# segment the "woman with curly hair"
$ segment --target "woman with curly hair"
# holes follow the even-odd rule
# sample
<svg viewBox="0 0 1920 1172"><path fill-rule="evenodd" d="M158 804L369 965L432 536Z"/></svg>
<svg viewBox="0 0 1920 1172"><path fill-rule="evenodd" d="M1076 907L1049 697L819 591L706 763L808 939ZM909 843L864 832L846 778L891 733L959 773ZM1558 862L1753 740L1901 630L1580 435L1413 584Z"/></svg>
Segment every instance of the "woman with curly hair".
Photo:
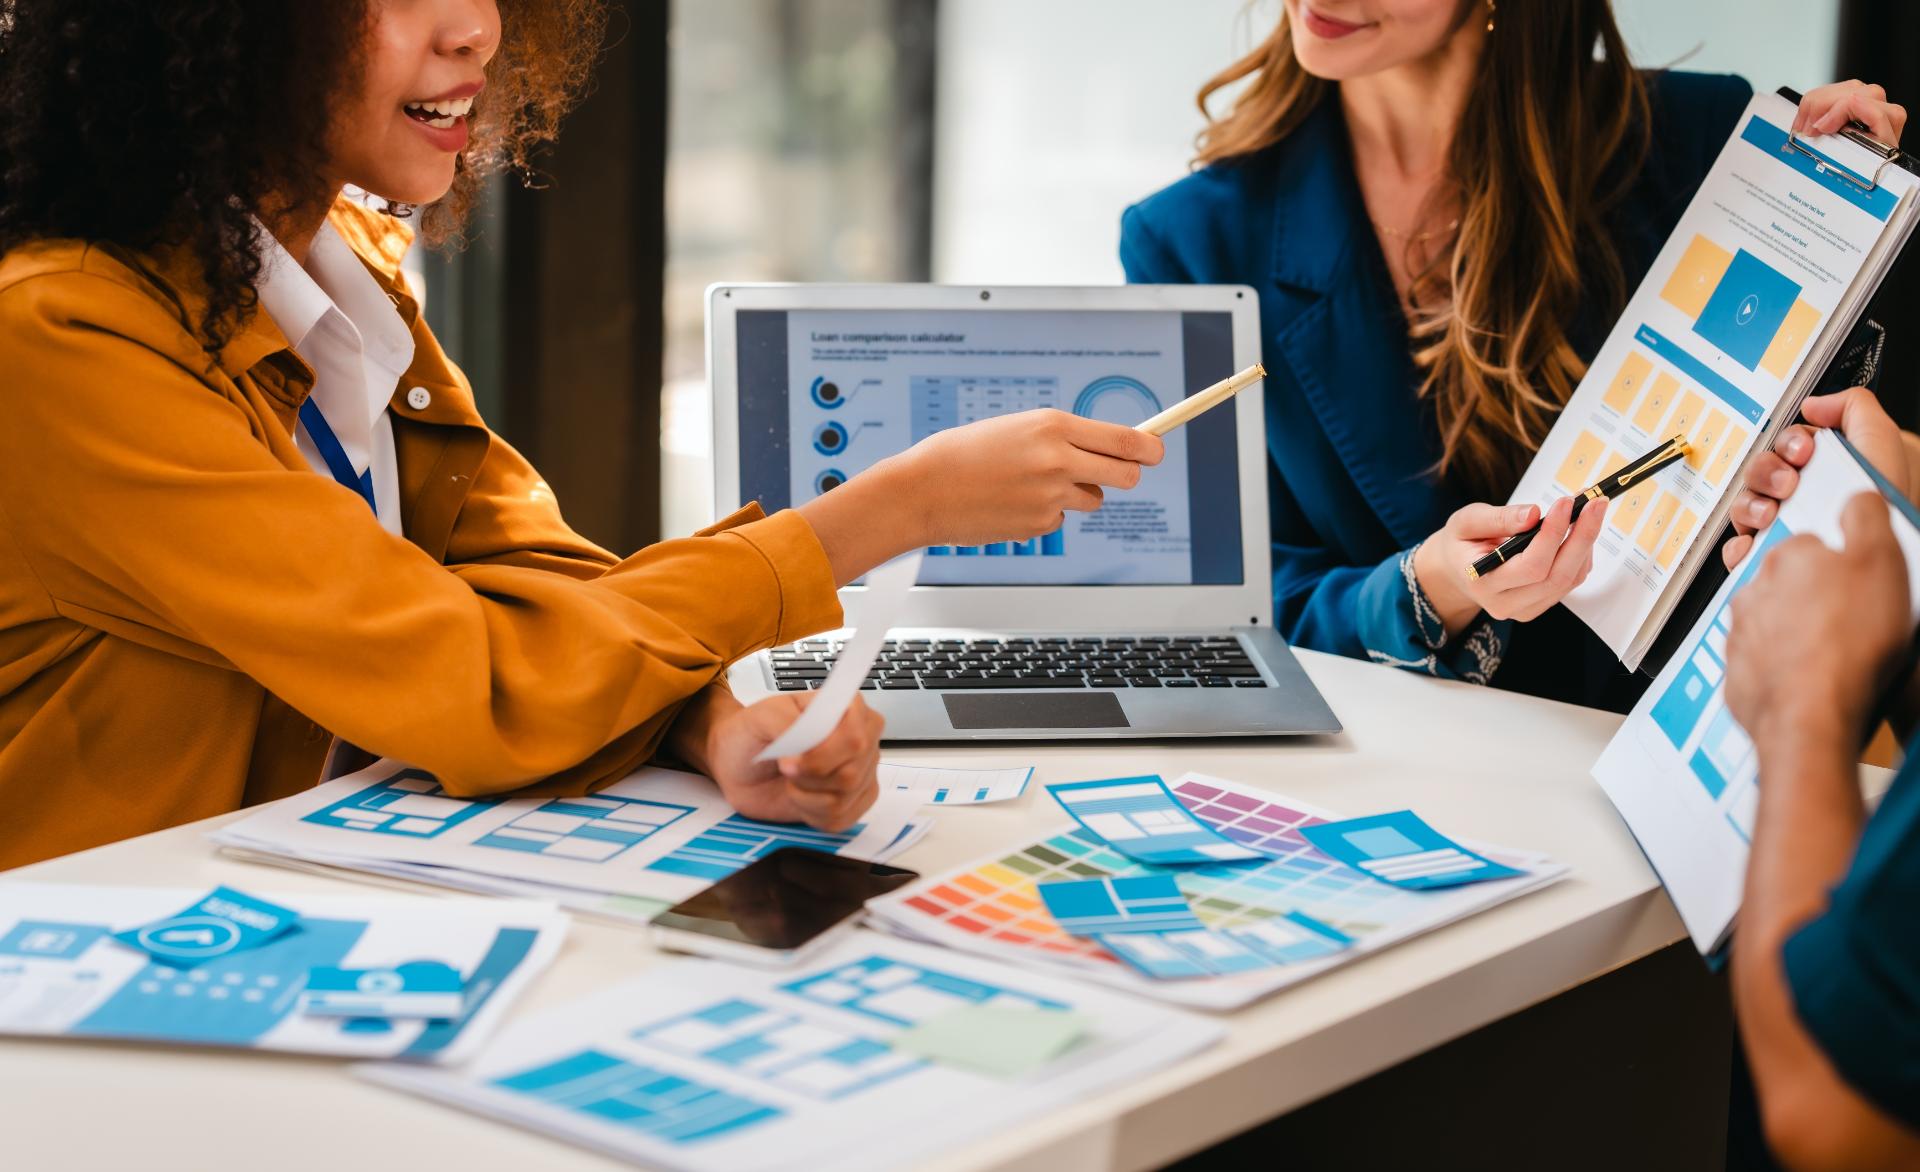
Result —
<svg viewBox="0 0 1920 1172"><path fill-rule="evenodd" d="M398 270L414 207L429 238L453 232L478 178L550 138L584 80L605 23L601 4L581 0L0 0L0 679L0 868L283 797L318 781L334 741L430 769L453 795L592 788L661 753L711 775L735 807L752 816L845 827L875 798L879 719L858 704L820 748L773 766L752 761L804 704L790 696L743 708L720 682L727 663L753 650L838 625L835 587L912 547L1031 537L1100 502L1099 484L1130 486L1161 446L1129 429L1056 415L1007 417L943 433L796 510L765 517L752 506L697 535L617 558L570 531L539 474L479 418L467 381L436 342ZM386 201L386 212L340 196L349 185Z"/></svg>

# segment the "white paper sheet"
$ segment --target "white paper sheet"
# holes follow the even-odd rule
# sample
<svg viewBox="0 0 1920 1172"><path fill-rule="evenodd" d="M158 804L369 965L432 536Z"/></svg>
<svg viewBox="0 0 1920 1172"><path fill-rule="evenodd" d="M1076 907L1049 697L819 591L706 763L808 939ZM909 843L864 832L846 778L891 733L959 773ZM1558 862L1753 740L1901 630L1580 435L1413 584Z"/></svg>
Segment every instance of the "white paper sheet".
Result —
<svg viewBox="0 0 1920 1172"><path fill-rule="evenodd" d="M429 877L469 889L481 885L462 876L489 876L540 889L568 889L600 897L609 894L673 901L685 898L761 855L786 844L842 852L860 835L862 858L884 859L906 848L926 827L916 808L880 807L851 832L832 834L802 826L765 823L735 815L710 779L649 767L586 797L469 800L447 797L428 774L384 761L358 773L262 807L250 817L214 830L212 837L222 845L413 878Z"/></svg>
<svg viewBox="0 0 1920 1172"><path fill-rule="evenodd" d="M917 578L923 554L917 550L881 566L867 575L864 594L860 600L858 623L822 686L813 691L807 707L791 726L764 749L755 760L764 761L803 754L822 742L833 730L852 703L882 646L887 632L903 612L909 593Z"/></svg>
<svg viewBox="0 0 1920 1172"><path fill-rule="evenodd" d="M466 1068L441 1075L389 1064L356 1068L371 1079L651 1166L702 1172L894 1169L1164 1067L1215 1042L1222 1028L1186 1014L1056 979L1026 974L933 948L858 931L819 961L779 974L692 960L662 967L581 1001L516 1023ZM1071 1010L1091 1020L1091 1030L1063 1054L1016 1078L998 1078L927 1062L891 1047L888 1040L933 1016L974 1005Z"/></svg>
<svg viewBox="0 0 1920 1172"><path fill-rule="evenodd" d="M1510 499L1550 507L1679 434L1689 437L1695 455L1609 502L1590 575L1566 602L1630 666L1636 666L1680 594L1709 556L1749 454L1785 425L1795 405L1844 339L1842 326L1858 312L1882 265L1912 227L1914 176L1897 166L1882 170L1878 193L1868 198L1785 142L1795 107L1777 94L1756 95ZM1878 163L1858 145L1828 135L1800 143L1851 168L1873 173Z"/></svg>
<svg viewBox="0 0 1920 1172"><path fill-rule="evenodd" d="M204 889L88 886L0 882L0 1034L127 1040L443 1063L461 1062L479 1046L531 980L553 960L565 931L566 918L549 904L508 901L456 901L399 897L282 895L265 886L248 892L301 913L300 926L266 944L182 968L167 965L114 940L109 934L172 914L206 893ZM443 1024L412 1020L372 1023L306 1015L298 1007L306 971L318 965L378 968L419 960L441 961L462 972L470 989L465 1017Z"/></svg>
<svg viewBox="0 0 1920 1172"><path fill-rule="evenodd" d="M1844 543L1838 521L1846 503L1859 493L1877 491L1867 473L1832 433L1821 432L1794 494L1783 504L1773 526L1756 540L1755 550L1722 587L1596 763L1592 772L1628 825L1662 881L1701 953L1711 953L1726 939L1741 901L1757 794L1758 763L1750 740L1728 711L1721 696L1729 620L1727 602L1757 569L1770 545L1795 533L1813 533L1834 548ZM1908 562L1916 623L1920 621L1920 530L1895 510L1893 527Z"/></svg>
<svg viewBox="0 0 1920 1172"><path fill-rule="evenodd" d="M953 805L984 804L1016 799L1024 793L1036 770L1030 766L996 769L977 769L908 765L882 762L879 768L879 780L883 789L912 790L922 795L926 804Z"/></svg>

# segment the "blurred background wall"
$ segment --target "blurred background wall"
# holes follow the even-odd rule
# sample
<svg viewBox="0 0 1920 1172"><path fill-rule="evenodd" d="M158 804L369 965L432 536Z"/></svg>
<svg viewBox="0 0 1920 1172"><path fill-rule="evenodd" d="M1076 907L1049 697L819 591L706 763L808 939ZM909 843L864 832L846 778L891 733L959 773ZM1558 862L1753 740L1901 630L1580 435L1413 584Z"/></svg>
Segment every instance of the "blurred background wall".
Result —
<svg viewBox="0 0 1920 1172"><path fill-rule="evenodd" d="M966 283L1117 283L1116 222L1123 207L1184 174L1201 118L1193 100L1200 85L1271 31L1280 0L624 0L597 88L535 177L541 192L504 181L464 252L424 260L429 315L470 370L489 416L544 469L577 527L621 551L711 520L703 291L712 281L940 281ZM1616 14L1641 64L1741 73L1757 86L1807 88L1853 73L1920 89L1920 77L1885 42L1916 6L1866 0L1615 0Z"/></svg>

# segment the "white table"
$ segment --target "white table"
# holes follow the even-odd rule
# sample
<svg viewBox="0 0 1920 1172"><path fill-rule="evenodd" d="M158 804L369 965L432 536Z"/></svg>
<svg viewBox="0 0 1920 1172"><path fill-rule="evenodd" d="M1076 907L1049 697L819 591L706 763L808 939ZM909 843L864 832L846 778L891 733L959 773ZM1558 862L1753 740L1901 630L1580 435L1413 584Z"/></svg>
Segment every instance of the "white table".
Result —
<svg viewBox="0 0 1920 1172"><path fill-rule="evenodd" d="M1148 1169L1227 1137L1681 940L1681 925L1633 842L1587 770L1620 721L1616 716L1305 652L1300 658L1348 729L1342 736L1306 740L966 747L895 751L890 759L977 766L1037 764L1036 781L1018 803L943 811L933 833L898 861L929 874L1003 847L1063 818L1040 786L1063 780L1196 769L1285 793L1351 815L1412 806L1449 833L1547 853L1572 865L1572 876L1548 889L1358 962L1232 1015L1225 1042L1176 1066L1026 1126L977 1138L926 1166L938 1169ZM417 1167L465 1171L536 1168L548 1172L617 1166L602 1158L496 1123L372 1087L323 1060L116 1045L3 1040L0 1051L0 1166L40 1172L127 1167L149 1172L272 1167L281 1172ZM202 887L225 882L261 893L340 890L343 882L219 859L202 837L218 818L14 871L7 879ZM516 1011L522 1013L579 996L660 960L635 930L578 922L558 962Z"/></svg>

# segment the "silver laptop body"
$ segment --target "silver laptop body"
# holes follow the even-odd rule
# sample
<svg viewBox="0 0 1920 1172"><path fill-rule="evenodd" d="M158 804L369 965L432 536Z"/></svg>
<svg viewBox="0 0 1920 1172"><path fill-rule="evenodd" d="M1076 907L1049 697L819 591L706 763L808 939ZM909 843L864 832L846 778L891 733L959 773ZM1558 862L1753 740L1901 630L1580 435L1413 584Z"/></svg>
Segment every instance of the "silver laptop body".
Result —
<svg viewBox="0 0 1920 1172"><path fill-rule="evenodd" d="M1272 626L1264 421L1257 385L1170 435L1165 461L1094 514L1070 514L1061 530L1026 542L929 549L909 603L861 694L887 720L887 741L1275 735L1337 732L1341 726ZM826 491L934 431L991 415L1045 406L1130 424L1259 360L1257 295L1245 286L1026 287L738 284L709 289L708 339L715 457L715 502L720 514L757 499L771 512ZM750 657L732 668L729 682L744 700L819 686L840 643L832 634Z"/></svg>

